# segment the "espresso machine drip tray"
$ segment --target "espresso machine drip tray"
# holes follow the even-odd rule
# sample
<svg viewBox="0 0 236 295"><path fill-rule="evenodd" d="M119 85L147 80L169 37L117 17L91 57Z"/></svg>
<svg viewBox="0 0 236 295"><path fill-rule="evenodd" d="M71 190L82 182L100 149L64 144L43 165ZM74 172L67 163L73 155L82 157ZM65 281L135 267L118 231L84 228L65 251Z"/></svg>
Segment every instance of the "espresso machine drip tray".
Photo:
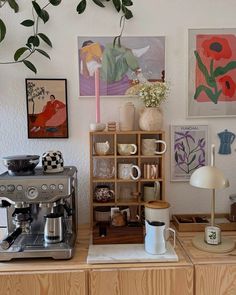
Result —
<svg viewBox="0 0 236 295"><path fill-rule="evenodd" d="M44 234L33 235L29 235L25 234L18 238L15 242L7 251L0 249L0 261L8 261L15 258L41 258L46 257L44 258L63 259L69 259L73 256L74 252L75 236L72 234L67 234L63 242L59 243L52 244L48 244L44 242Z"/></svg>

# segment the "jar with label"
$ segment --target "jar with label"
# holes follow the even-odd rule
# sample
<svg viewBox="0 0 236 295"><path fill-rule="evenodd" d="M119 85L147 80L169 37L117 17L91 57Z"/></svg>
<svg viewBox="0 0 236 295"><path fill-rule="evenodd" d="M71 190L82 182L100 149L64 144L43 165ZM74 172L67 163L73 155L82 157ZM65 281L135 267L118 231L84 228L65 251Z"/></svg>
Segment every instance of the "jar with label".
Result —
<svg viewBox="0 0 236 295"><path fill-rule="evenodd" d="M231 201L230 212L230 213L229 217L230 221L235 222L236 220L236 194L232 195L229 196L229 197Z"/></svg>
<svg viewBox="0 0 236 295"><path fill-rule="evenodd" d="M120 131L130 131L134 130L134 126L135 110L134 104L132 102L128 102L126 103L120 107L120 113L119 111L120 117Z"/></svg>

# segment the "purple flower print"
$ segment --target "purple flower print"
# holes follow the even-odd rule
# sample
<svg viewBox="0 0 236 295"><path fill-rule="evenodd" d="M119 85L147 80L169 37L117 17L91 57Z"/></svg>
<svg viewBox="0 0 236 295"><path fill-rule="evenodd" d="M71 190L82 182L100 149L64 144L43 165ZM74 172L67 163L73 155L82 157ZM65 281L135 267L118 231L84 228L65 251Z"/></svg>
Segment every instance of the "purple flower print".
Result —
<svg viewBox="0 0 236 295"><path fill-rule="evenodd" d="M189 131L185 131L187 132L175 132L175 142L174 147L175 159L175 163L177 167L187 174L189 174L198 168L204 166L206 161L205 156L205 148L204 150L206 143L205 138L201 138L197 140L193 137Z"/></svg>

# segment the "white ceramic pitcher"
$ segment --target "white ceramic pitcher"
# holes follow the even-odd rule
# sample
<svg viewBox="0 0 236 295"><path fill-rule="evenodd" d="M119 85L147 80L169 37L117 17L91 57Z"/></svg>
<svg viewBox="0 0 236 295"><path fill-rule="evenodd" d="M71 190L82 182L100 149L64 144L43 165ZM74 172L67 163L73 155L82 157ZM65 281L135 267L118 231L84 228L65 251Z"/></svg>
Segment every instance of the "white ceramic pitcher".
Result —
<svg viewBox="0 0 236 295"><path fill-rule="evenodd" d="M145 220L145 227L146 231L145 242L145 251L150 254L164 254L166 251L166 242L165 231L169 231L173 232L174 236L174 248L176 243L175 238L175 230L171 228L166 228L166 226L164 222L154 221L151 222L147 220Z"/></svg>

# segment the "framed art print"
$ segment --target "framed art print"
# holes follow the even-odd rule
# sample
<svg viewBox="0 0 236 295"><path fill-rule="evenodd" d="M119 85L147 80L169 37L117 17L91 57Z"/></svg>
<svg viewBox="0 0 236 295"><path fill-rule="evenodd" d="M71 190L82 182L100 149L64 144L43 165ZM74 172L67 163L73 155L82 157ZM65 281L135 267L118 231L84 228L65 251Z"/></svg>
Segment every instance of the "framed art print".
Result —
<svg viewBox="0 0 236 295"><path fill-rule="evenodd" d="M236 29L189 29L189 49L188 55L189 59L188 70L188 117L229 117L236 116Z"/></svg>
<svg viewBox="0 0 236 295"><path fill-rule="evenodd" d="M171 181L189 181L191 174L197 169L208 164L208 125L172 125L171 128Z"/></svg>
<svg viewBox="0 0 236 295"><path fill-rule="evenodd" d="M165 73L165 37L121 37L121 46L114 46L113 43L114 37L86 37L78 37L79 88L79 97L94 96L95 94L95 72L99 71L100 96L121 96L128 95L128 89L138 83L138 81L163 81Z"/></svg>
<svg viewBox="0 0 236 295"><path fill-rule="evenodd" d="M27 106L28 137L29 138L68 138L68 122L67 99L67 79L25 79L26 86Z"/></svg>

